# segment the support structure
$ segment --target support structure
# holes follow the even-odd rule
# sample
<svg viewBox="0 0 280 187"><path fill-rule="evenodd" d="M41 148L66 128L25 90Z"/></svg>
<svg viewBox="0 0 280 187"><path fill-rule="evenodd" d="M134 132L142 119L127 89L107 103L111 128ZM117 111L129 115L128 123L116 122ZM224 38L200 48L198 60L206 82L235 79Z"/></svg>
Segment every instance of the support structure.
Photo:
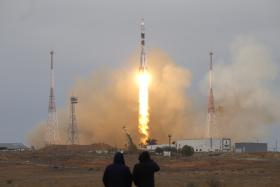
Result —
<svg viewBox="0 0 280 187"><path fill-rule="evenodd" d="M127 131L126 126L123 126L123 130L127 139L127 150L129 153L133 153L137 152L137 146L134 144L132 139L130 135Z"/></svg>
<svg viewBox="0 0 280 187"><path fill-rule="evenodd" d="M170 134L168 134L168 135L169 148L171 148L171 139L172 135Z"/></svg>
<svg viewBox="0 0 280 187"><path fill-rule="evenodd" d="M78 98L73 96L70 99L70 120L68 132L68 143L72 145L77 144L79 144L78 130L76 114L76 105L78 102Z"/></svg>
<svg viewBox="0 0 280 187"><path fill-rule="evenodd" d="M51 62L50 80L50 93L49 98L48 115L47 126L46 130L45 141L46 145L58 144L60 143L60 139L59 132L57 116L56 112L55 95L55 91L54 70L54 64L53 57L54 53L52 50L50 53L51 58Z"/></svg>

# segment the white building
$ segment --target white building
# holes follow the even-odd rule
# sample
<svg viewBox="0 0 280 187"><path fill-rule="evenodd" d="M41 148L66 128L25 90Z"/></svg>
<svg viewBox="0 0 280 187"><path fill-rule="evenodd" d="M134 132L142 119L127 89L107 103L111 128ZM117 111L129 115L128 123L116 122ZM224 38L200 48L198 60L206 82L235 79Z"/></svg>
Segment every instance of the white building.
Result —
<svg viewBox="0 0 280 187"><path fill-rule="evenodd" d="M177 140L175 146L176 144L176 148L179 149L183 148L183 146L187 145L193 147L194 151L197 152L226 152L231 150L231 139L227 138L203 138L201 139L191 139Z"/></svg>
<svg viewBox="0 0 280 187"><path fill-rule="evenodd" d="M19 151L30 150L30 148L25 145L21 143L0 143L0 151Z"/></svg>
<svg viewBox="0 0 280 187"><path fill-rule="evenodd" d="M146 149L150 151L155 151L156 148L159 148L170 147L168 146L172 147L176 147L176 145L172 144L168 145L170 144L159 144L155 145L148 145L147 144Z"/></svg>

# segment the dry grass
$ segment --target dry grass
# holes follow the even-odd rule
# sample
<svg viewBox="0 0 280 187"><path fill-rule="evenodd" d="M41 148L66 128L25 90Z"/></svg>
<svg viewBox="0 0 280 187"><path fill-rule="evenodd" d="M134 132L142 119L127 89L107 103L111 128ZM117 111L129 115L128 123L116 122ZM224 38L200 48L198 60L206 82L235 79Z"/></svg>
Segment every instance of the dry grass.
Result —
<svg viewBox="0 0 280 187"><path fill-rule="evenodd" d="M272 153L246 154L236 154L228 153L215 156L206 154L196 154L192 157L188 158L169 158L157 156L153 156L154 160L158 162L161 167L161 171L155 175L157 187L215 187L252 186L259 187L268 186L272 187L280 186L280 154ZM72 187L85 187L90 186L99 187L103 186L101 179L104 169L112 160L113 154L96 154L94 146L90 147L78 147L72 148L70 147L50 148L33 152L0 152L0 186L35 187L59 187L63 186ZM137 160L138 155L125 155L127 165L132 169Z"/></svg>

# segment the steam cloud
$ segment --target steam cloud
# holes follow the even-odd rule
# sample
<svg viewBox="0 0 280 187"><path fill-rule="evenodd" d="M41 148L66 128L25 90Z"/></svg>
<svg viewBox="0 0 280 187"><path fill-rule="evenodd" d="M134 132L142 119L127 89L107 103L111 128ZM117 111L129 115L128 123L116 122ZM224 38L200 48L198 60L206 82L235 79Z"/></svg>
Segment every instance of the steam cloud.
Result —
<svg viewBox="0 0 280 187"><path fill-rule="evenodd" d="M79 100L77 107L77 115L79 126L79 138L81 144L88 144L96 142L101 142L108 143L114 146L123 146L126 140L122 128L125 126L134 139L135 143L139 144L138 125L138 88L136 76L138 72L138 67L139 61L137 55L129 60L129 64L133 64L133 66L113 71L109 70L99 71L94 71L89 79L78 80L71 92L75 93ZM190 86L191 78L191 74L189 70L180 67L174 64L170 58L160 51L154 51L148 56L149 62L149 70L151 75L150 96L150 113L151 117L150 124L150 128L151 136L161 142L165 142L169 133L178 138L183 137L186 127L187 115L187 109L190 108L190 100L186 94L186 89ZM32 145L39 147L43 145L43 129L44 123L30 133L28 138ZM62 129L60 134L63 142L67 143L67 137L68 117L65 112L59 112L58 116L59 124Z"/></svg>
<svg viewBox="0 0 280 187"><path fill-rule="evenodd" d="M250 136L256 136L265 134L265 124L280 122L279 112L280 104L277 100L277 92L268 86L277 76L276 65L272 62L268 50L253 39L241 38L232 44L232 63L214 65L214 93L217 111L216 115L217 129L221 137L230 137L236 139L243 139ZM125 126L135 142L139 144L139 137L137 128L138 110L138 90L136 76L138 69L137 65L139 61L136 55L128 61L130 65L118 70L94 71L90 78L77 81L71 92L78 96L77 115L79 127L79 138L81 144L90 144L96 142L102 142L121 147L125 144L125 137L121 127ZM188 94L187 91L191 84L191 72L187 69L176 65L169 57L157 49L149 53L148 59L149 71L151 75L150 96L150 133L152 138L157 139L160 144L168 141L168 134L172 134L172 139L204 137L206 128L207 102L202 108L197 110L196 104ZM61 136L63 143L67 143L67 132L69 117L67 111L68 107L58 113ZM38 147L43 146L43 122L38 127L32 130L28 137L29 143ZM201 83L207 89L207 75Z"/></svg>
<svg viewBox="0 0 280 187"><path fill-rule="evenodd" d="M221 134L238 139L248 139L248 137L252 138L252 136L261 137L266 134L266 125L280 122L279 112L280 104L278 99L279 93L271 87L271 83L277 78L277 68L276 64L272 62L269 51L266 47L257 42L255 39L246 37L240 37L232 44L232 63L225 65L219 65L215 67L214 76L215 74L214 86L217 108L217 116L218 128Z"/></svg>

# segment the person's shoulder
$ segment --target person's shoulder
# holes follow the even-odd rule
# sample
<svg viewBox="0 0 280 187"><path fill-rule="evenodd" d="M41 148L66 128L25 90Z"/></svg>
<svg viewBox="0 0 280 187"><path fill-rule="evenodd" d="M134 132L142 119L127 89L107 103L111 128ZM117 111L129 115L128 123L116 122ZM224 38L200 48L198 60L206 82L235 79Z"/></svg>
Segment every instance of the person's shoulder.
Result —
<svg viewBox="0 0 280 187"><path fill-rule="evenodd" d="M130 171L130 168L128 166L124 165L124 167L125 169Z"/></svg>
<svg viewBox="0 0 280 187"><path fill-rule="evenodd" d="M134 166L134 168L140 167L142 164L143 163L136 163Z"/></svg>
<svg viewBox="0 0 280 187"><path fill-rule="evenodd" d="M108 165L107 164L106 169L109 169L115 166L114 165L113 163Z"/></svg>

